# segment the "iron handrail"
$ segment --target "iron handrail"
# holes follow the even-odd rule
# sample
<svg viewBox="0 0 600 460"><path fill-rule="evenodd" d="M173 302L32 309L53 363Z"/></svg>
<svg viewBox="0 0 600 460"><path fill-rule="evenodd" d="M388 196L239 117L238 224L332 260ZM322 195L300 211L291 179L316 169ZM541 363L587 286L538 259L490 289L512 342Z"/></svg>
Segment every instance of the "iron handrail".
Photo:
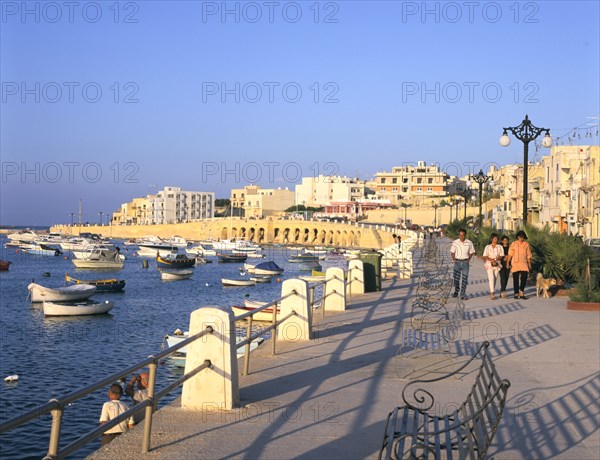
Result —
<svg viewBox="0 0 600 460"><path fill-rule="evenodd" d="M145 408L152 406L152 411L154 411L159 400L182 383L211 365L210 361L206 361L195 369L172 383L155 395L154 390L156 378L156 367L159 360L170 355L194 341L213 332L212 326L207 326L204 330L173 346L157 354L149 357L121 371L112 374L92 384L68 394L60 398L54 398L41 406L0 424L0 434L18 427L52 412L53 418L48 453L44 458L47 459L62 458L73 453L113 427ZM150 376L148 390L149 398L110 421L95 428L71 443L61 450L59 446L63 412L65 407L72 402L82 398L124 377L141 369L150 366ZM146 420L143 451L148 452L151 420Z"/></svg>
<svg viewBox="0 0 600 460"><path fill-rule="evenodd" d="M296 316L297 314L295 310L292 310L289 314L282 318L281 318L274 323L270 323L270 325L256 332L245 339L243 341L237 342L235 348L238 349L250 343L254 340L258 338L265 333L270 331L274 329L285 321L293 316Z"/></svg>

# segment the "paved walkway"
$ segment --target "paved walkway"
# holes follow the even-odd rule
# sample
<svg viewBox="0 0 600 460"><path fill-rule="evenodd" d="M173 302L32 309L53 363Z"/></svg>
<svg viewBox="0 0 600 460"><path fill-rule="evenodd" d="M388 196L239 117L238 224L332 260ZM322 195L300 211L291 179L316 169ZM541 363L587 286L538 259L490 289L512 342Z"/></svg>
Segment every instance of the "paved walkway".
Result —
<svg viewBox="0 0 600 460"><path fill-rule="evenodd" d="M386 417L390 409L401 403L401 394L408 365L427 361L405 359L400 351L400 323L410 310L410 299L416 287L413 280L385 281L383 291L355 297L347 312L329 314L316 325L317 338L309 343L281 345L275 358L270 356L270 346L261 346L252 354L251 375L240 378L240 393L243 407L230 412L195 412L181 409L177 403L159 410L154 419L151 452L143 458L194 459L240 458L245 459L359 459L376 457L381 441ZM511 381L507 408L489 454L496 459L600 459L600 315L596 312L579 312L566 310L566 298L536 299L533 286L527 289L529 300L490 300L482 262L476 259L472 264L466 303L468 319L456 344L456 361L464 360L469 350L485 339L493 341L492 349L500 375ZM92 455L94 459L141 459L142 425ZM435 388L440 409L462 402L474 377L471 371L459 380L451 378ZM441 366L450 367L451 360Z"/></svg>

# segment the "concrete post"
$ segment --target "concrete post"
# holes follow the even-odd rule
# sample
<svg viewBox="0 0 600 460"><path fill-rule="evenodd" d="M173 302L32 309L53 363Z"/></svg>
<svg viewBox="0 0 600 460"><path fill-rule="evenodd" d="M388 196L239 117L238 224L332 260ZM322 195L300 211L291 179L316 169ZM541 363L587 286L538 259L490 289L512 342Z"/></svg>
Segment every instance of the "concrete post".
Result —
<svg viewBox="0 0 600 460"><path fill-rule="evenodd" d="M346 295L344 273L344 269L337 267L332 267L326 270L326 282L324 290L324 293L327 311L345 311L346 307Z"/></svg>
<svg viewBox="0 0 600 460"><path fill-rule="evenodd" d="M286 320L278 327L277 340L294 342L301 341L307 341L312 339L312 306L310 302L310 295L307 281L295 278L286 280L282 284L282 297L294 292L295 294L286 298L280 302L280 312L277 318L283 318L293 311L297 314Z"/></svg>
<svg viewBox="0 0 600 460"><path fill-rule="evenodd" d="M364 266L362 261L358 259L354 259L349 261L349 278L348 280L350 293L351 295L358 294L364 294Z"/></svg>
<svg viewBox="0 0 600 460"><path fill-rule="evenodd" d="M204 306L191 313L189 332L191 336L200 332L208 326L212 326L214 331L195 341L187 347L187 351L185 371L187 373L204 363L207 359L211 361L211 367L203 370L183 384L181 403L182 408L206 410L231 410L239 401L239 382L234 315L230 308L217 306Z"/></svg>

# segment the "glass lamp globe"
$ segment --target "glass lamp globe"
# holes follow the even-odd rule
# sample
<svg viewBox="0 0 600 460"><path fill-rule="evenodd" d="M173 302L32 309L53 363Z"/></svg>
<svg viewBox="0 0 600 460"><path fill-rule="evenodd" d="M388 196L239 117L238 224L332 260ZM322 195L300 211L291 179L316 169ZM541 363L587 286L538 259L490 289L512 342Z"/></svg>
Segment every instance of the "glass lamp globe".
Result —
<svg viewBox="0 0 600 460"><path fill-rule="evenodd" d="M552 146L552 140L551 136L547 133L544 137L542 141L542 146L546 148L548 148Z"/></svg>
<svg viewBox="0 0 600 460"><path fill-rule="evenodd" d="M501 137L499 141L501 146L506 147L509 145L510 145L510 138L505 132Z"/></svg>

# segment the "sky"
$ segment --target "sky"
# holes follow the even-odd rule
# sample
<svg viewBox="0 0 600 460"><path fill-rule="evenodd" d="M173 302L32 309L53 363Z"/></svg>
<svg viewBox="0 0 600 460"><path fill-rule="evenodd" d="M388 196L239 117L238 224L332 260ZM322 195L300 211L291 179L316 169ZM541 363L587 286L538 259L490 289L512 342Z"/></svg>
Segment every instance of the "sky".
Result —
<svg viewBox="0 0 600 460"><path fill-rule="evenodd" d="M470 2L339 1L335 2L216 2L186 1L70 2L2 1L0 27L0 152L2 171L0 186L0 225L47 225L69 222L83 200L83 221L95 222L119 208L120 204L172 185L195 191L214 191L217 198L228 198L230 189L251 183L293 189L303 176L340 175L370 179L375 173L421 160L438 164L452 175L465 175L490 165L523 162L523 145L515 139L507 149L497 143L503 127L517 126L527 113L535 125L546 128L564 141L575 126L582 130L580 144L598 144L595 128L590 128L600 114L600 14L598 1ZM531 158L539 160L549 150L532 148ZM584 138L585 129L591 129L594 139Z"/></svg>

